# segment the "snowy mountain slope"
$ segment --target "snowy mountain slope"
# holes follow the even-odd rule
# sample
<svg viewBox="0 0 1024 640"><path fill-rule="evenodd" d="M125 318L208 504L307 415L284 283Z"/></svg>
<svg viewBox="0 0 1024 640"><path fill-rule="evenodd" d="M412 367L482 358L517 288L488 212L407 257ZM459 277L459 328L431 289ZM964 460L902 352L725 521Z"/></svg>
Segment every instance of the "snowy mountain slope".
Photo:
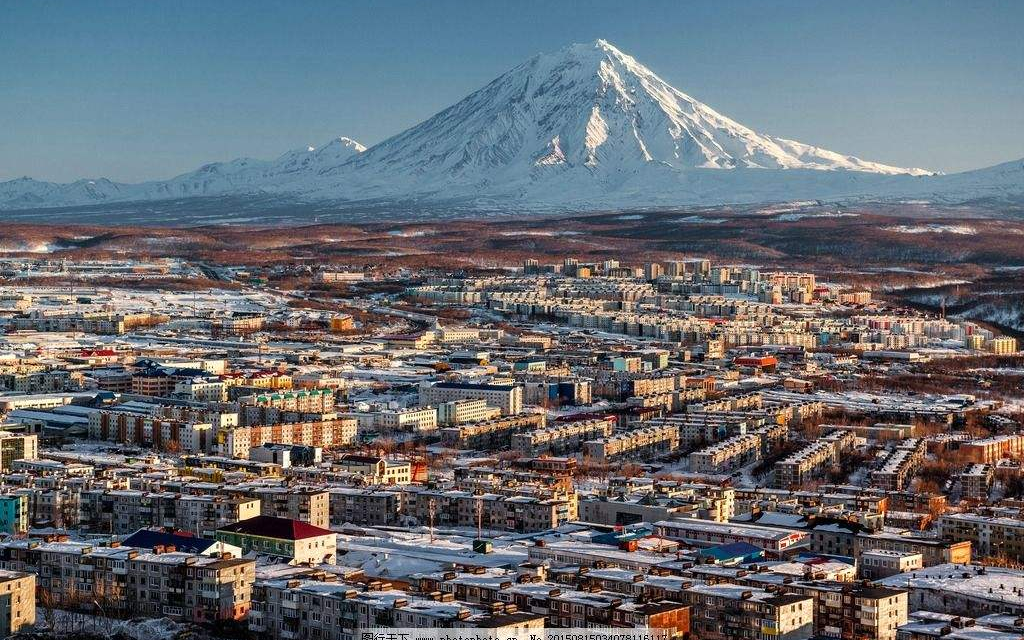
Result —
<svg viewBox="0 0 1024 640"><path fill-rule="evenodd" d="M288 186L289 190L338 198L371 197L413 193L454 195L468 193L551 198L544 187L559 192L572 185L610 194L640 173L657 178L662 166L682 173L689 169L802 169L858 171L889 175L927 175L928 171L887 166L784 139L758 134L672 87L641 64L602 39L591 44L570 46L554 54L539 55L499 77L487 86L409 130L375 146L349 163L317 175L308 175Z"/></svg>
<svg viewBox="0 0 1024 640"><path fill-rule="evenodd" d="M946 200L1024 196L1021 162L950 176L880 164L751 130L667 84L650 70L602 39L537 56L503 74L489 84L419 124L368 149L350 139L341 137L319 148L297 149L270 161L247 159L211 164L169 180L130 185L101 180L56 184L23 179L0 184L0 209L23 209L119 202L174 200L206 196L255 196L272 198L276 206L289 202L344 208L391 202L426 210L451 203L507 210L598 209L621 207L764 202L776 200L922 197Z"/></svg>
<svg viewBox="0 0 1024 640"><path fill-rule="evenodd" d="M133 184L117 183L106 179L82 180L66 184L39 181L25 178L0 183L0 209L8 209L88 205L109 202L146 201L232 194L261 193L266 187L288 179L296 173L316 171L341 164L366 149L363 145L347 137L338 137L319 147L310 147L290 151L271 161L244 158L204 165L198 169L167 180Z"/></svg>

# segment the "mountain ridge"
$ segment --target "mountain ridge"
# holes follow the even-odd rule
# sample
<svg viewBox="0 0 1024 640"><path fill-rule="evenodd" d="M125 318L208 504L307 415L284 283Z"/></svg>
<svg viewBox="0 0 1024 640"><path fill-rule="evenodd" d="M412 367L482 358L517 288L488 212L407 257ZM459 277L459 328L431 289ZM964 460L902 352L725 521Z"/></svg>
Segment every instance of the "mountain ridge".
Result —
<svg viewBox="0 0 1024 640"><path fill-rule="evenodd" d="M1019 161L945 177L923 169L895 167L756 132L669 85L652 71L603 39L533 57L426 120L368 148L349 138L336 138L322 146L296 149L269 161L244 158L209 164L167 180L128 184L99 179L61 184L22 179L0 183L0 209L24 209L231 195L253 195L347 207L366 201L415 201L427 206L453 200L491 200L516 209L597 209L621 206L661 206L783 200L920 196L964 198L1019 195L1024 187Z"/></svg>

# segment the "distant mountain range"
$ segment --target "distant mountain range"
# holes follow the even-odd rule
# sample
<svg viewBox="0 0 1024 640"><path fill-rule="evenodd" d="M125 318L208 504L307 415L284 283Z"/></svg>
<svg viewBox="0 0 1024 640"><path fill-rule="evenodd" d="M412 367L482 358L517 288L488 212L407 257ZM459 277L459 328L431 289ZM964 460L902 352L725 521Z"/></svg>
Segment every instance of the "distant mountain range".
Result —
<svg viewBox="0 0 1024 640"><path fill-rule="evenodd" d="M341 210L400 203L403 211L449 207L534 211L577 211L798 200L911 199L956 202L989 199L1018 201L1024 197L1024 159L960 174L940 175L921 169L889 166L753 131L669 85L650 70L603 39L536 56L429 119L370 148L342 136L322 146L291 151L270 162L246 158L211 164L165 181L125 184L99 178L60 184L24 178L0 183L0 209L15 210L131 203L149 203L214 197L259 198L281 207L291 204Z"/></svg>

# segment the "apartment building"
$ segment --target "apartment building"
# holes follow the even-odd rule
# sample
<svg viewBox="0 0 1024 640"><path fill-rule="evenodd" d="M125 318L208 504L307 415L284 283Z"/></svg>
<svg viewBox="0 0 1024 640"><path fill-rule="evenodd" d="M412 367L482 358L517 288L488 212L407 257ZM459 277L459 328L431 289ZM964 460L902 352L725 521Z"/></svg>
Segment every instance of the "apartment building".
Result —
<svg viewBox="0 0 1024 640"><path fill-rule="evenodd" d="M253 498L243 498L220 495L183 495L172 492L150 492L134 490L91 489L82 491L79 496L80 527L87 531L122 535L131 533L139 529L171 527L199 535L209 535L220 526L260 514L260 500Z"/></svg>
<svg viewBox="0 0 1024 640"><path fill-rule="evenodd" d="M545 423L545 416L541 414L523 414L519 415L502 417L497 419L440 429L442 442L445 446L460 449L507 449L511 447L512 436L516 433L542 428Z"/></svg>
<svg viewBox="0 0 1024 640"><path fill-rule="evenodd" d="M150 313L126 314L97 311L82 312L73 310L41 310L37 309L22 317L14 318L14 326L19 329L27 329L44 332L78 332L111 335L123 334L135 328L152 326L169 321L169 316Z"/></svg>
<svg viewBox="0 0 1024 640"><path fill-rule="evenodd" d="M355 454L344 454L335 458L332 465L335 470L356 474L362 477L364 483L370 485L406 485L412 481L412 466L410 461L390 459L374 456L367 456Z"/></svg>
<svg viewBox="0 0 1024 640"><path fill-rule="evenodd" d="M725 523L732 515L732 488L707 485L693 485L693 491L686 493L680 492L669 495L660 495L649 493L634 496L596 497L581 500L579 507L581 521L590 523L614 525L627 525L642 522L654 522L682 518L696 518Z"/></svg>
<svg viewBox="0 0 1024 640"><path fill-rule="evenodd" d="M816 581L794 583L785 588L788 592L811 597L814 602L814 631L821 636L851 640L866 638L881 640L897 640L897 629L908 620L908 594L906 590L886 587L864 586L847 582Z"/></svg>
<svg viewBox="0 0 1024 640"><path fill-rule="evenodd" d="M436 409L430 406L419 408L407 408L382 411L377 415L373 426L388 430L410 431L419 433L435 431L438 426L438 414Z"/></svg>
<svg viewBox="0 0 1024 640"><path fill-rule="evenodd" d="M555 455L571 454L580 450L585 442L589 440L608 437L612 435L613 423L609 420L587 420L578 422L560 423L544 428L512 435L511 448L528 457L534 457L546 454Z"/></svg>
<svg viewBox="0 0 1024 640"><path fill-rule="evenodd" d="M260 509L258 515L297 520L325 529L330 527L330 498L326 489L304 486L271 486L263 487L228 488L228 492L246 496L259 501Z"/></svg>
<svg viewBox="0 0 1024 640"><path fill-rule="evenodd" d="M886 460L881 469L872 471L870 475L872 486L888 491L902 491L925 458L926 444L924 440L915 438L902 441Z"/></svg>
<svg viewBox="0 0 1024 640"><path fill-rule="evenodd" d="M220 495L209 496L199 495L183 495L177 499L175 507L175 525L177 529L192 532L201 536L211 536L218 528L236 521L259 515L261 508L261 501L255 498L235 497Z"/></svg>
<svg viewBox="0 0 1024 640"><path fill-rule="evenodd" d="M779 461L774 465L773 472L775 485L781 488L798 487L808 481L819 477L838 462L841 455L853 447L855 436L851 431L835 431L820 438L814 442Z"/></svg>
<svg viewBox="0 0 1024 640"><path fill-rule="evenodd" d="M884 531L875 533L861 533L856 536L855 545L855 558L859 560L865 551L883 550L904 553L916 553L921 555L923 566L928 567L952 563L959 564L970 564L972 557L972 544L969 539L952 540Z"/></svg>
<svg viewBox="0 0 1024 640"><path fill-rule="evenodd" d="M913 571L923 568L924 562L922 554L915 552L908 552L890 551L878 549L868 549L861 552L860 557L860 576L869 580L876 580L890 576Z"/></svg>
<svg viewBox="0 0 1024 640"><path fill-rule="evenodd" d="M813 637L814 602L811 597L794 594L778 594L764 590L726 583L713 584L696 585L684 590L685 598L684 603L692 608L691 633L702 640L733 640L737 638L772 638L784 640L803 640Z"/></svg>
<svg viewBox="0 0 1024 640"><path fill-rule="evenodd" d="M26 370L18 368L22 370L0 369L0 391L7 391L22 394L36 394L53 393L83 388L83 375L79 372L73 372L65 370Z"/></svg>
<svg viewBox="0 0 1024 640"><path fill-rule="evenodd" d="M287 421L288 415L299 416L306 414L329 414L334 412L336 399L333 390L312 388L294 391L285 391L239 396L237 401L241 408L241 416L243 425L273 424Z"/></svg>
<svg viewBox="0 0 1024 640"><path fill-rule="evenodd" d="M575 492L549 497L540 497L525 495L504 495L493 493L475 493L468 491L423 489L419 487L411 487L403 491L402 504L403 513L422 525L475 527L479 524L482 528L523 533L544 531L578 519L578 499Z"/></svg>
<svg viewBox="0 0 1024 640"><path fill-rule="evenodd" d="M597 439L585 442L582 447L584 456L599 464L638 459L647 460L671 453L679 448L679 433L677 428L672 425L661 425L638 428Z"/></svg>
<svg viewBox="0 0 1024 640"><path fill-rule="evenodd" d="M961 484L961 494L964 499L976 501L988 501L990 492L995 475L994 466L989 464L972 463L957 476Z"/></svg>
<svg viewBox="0 0 1024 640"><path fill-rule="evenodd" d="M0 532L12 535L22 534L28 531L29 519L29 496L23 493L10 493L0 494Z"/></svg>
<svg viewBox="0 0 1024 640"><path fill-rule="evenodd" d="M212 452L215 442L213 424L188 422L172 419L166 419L155 416L115 410L100 410L89 415L89 435L91 439L111 441L130 445L150 447L160 450L191 453Z"/></svg>
<svg viewBox="0 0 1024 640"><path fill-rule="evenodd" d="M1017 352L1017 339L1007 336L1001 336L991 339L985 343L985 349L990 352L996 355L1010 355Z"/></svg>
<svg viewBox="0 0 1024 640"><path fill-rule="evenodd" d="M922 569L909 574L893 575L878 582L880 586L908 590L912 609L942 612L954 616L963 616L973 618L991 615L1007 620L1024 617L1024 600L1020 596L1024 581L1019 570L987 566L969 566L958 564L943 564ZM1020 636L1020 632L1010 634L1009 639ZM985 636L984 631L979 631L978 635Z"/></svg>
<svg viewBox="0 0 1024 640"><path fill-rule="evenodd" d="M388 488L378 489L368 489L349 487L332 487L327 490L330 504L330 525L335 526L350 524L361 526L395 526L401 524L404 511L404 495L402 491Z"/></svg>
<svg viewBox="0 0 1024 640"><path fill-rule="evenodd" d="M150 410L153 416L189 423L210 424L217 431L239 426L239 416L237 411L215 408L199 408L189 405L154 405Z"/></svg>
<svg viewBox="0 0 1024 640"><path fill-rule="evenodd" d="M38 460L38 435L17 434L5 431L0 431L0 472L6 473L14 469L14 460Z"/></svg>
<svg viewBox="0 0 1024 640"><path fill-rule="evenodd" d="M432 384L424 382L419 388L419 405L424 406L435 406L455 400L484 400L487 405L499 408L504 416L519 414L523 408L523 388L519 385L481 384L453 382L440 382Z"/></svg>
<svg viewBox="0 0 1024 640"><path fill-rule="evenodd" d="M328 579L323 581L298 579L262 582L257 585L254 606L248 621L250 631L275 640L358 640L360 630L398 628L480 628L497 637L511 637L544 630L544 615L519 610L514 604L495 601L483 610L474 610L448 596L433 598L416 597L390 588L387 583L371 587Z"/></svg>
<svg viewBox="0 0 1024 640"><path fill-rule="evenodd" d="M485 399L468 400L457 400L441 403L437 406L436 412L437 416L436 420L438 425L451 426L495 419L501 415L501 409L488 405Z"/></svg>
<svg viewBox="0 0 1024 640"><path fill-rule="evenodd" d="M938 522L940 536L947 541L968 541L980 557L996 556L1010 559L1016 562L1024 562L1024 520L1006 517L993 517L970 513L944 514Z"/></svg>
<svg viewBox="0 0 1024 640"><path fill-rule="evenodd" d="M753 433L734 436L700 450L690 453L689 458L690 470L695 473L714 474L730 473L741 467L759 460L762 454L761 437Z"/></svg>
<svg viewBox="0 0 1024 640"><path fill-rule="evenodd" d="M48 542L22 540L0 543L0 567L8 570L33 573L37 576L37 593L40 603L55 608L95 612L97 604L112 617L166 617L179 621L208 622L243 618L249 613L252 585L255 580L255 564L253 560L225 557L210 557L159 547L149 550L114 545L101 546L64 540Z"/></svg>
<svg viewBox="0 0 1024 640"><path fill-rule="evenodd" d="M1005 457L1017 458L1024 455L1024 434L1004 434L975 440L960 444L959 451L964 459L976 463L993 464Z"/></svg>
<svg viewBox="0 0 1024 640"><path fill-rule="evenodd" d="M326 449L347 446L355 442L357 435L357 420L350 418L339 418L322 421L285 423L260 426L256 425L233 428L217 432L217 446L222 454L228 457L248 459L251 449L268 443L300 445Z"/></svg>
<svg viewBox="0 0 1024 640"><path fill-rule="evenodd" d="M32 574L5 570L0 569L0 637L8 638L25 628L33 626L36 621L36 576Z"/></svg>

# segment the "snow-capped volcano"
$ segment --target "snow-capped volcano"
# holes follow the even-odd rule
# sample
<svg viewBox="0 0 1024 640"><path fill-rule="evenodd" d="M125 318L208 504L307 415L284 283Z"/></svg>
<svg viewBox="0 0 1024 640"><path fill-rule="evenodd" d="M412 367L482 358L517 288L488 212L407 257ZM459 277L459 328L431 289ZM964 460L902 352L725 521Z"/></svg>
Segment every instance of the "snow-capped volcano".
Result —
<svg viewBox="0 0 1024 640"><path fill-rule="evenodd" d="M645 66L602 39L534 57L418 125L369 148L342 137L320 147L299 148L271 161L244 159L208 165L166 181L130 185L98 180L61 185L24 179L0 184L0 208L25 208L223 195L273 195L275 203L302 202L342 208L368 201L414 203L426 207L457 201L494 204L504 209L598 209L621 206L662 206L799 199L831 199L929 193L941 194L954 186L958 197L985 193L984 173L960 182L920 169L895 167L756 132L669 85ZM1021 193L1002 175L997 194Z"/></svg>
<svg viewBox="0 0 1024 640"><path fill-rule="evenodd" d="M497 78L485 87L428 120L376 146L353 163L358 166L394 168L402 166L420 178L493 183L496 172L506 178L522 178L541 167L585 167L600 175L635 171L653 163L680 169L695 168L840 169L889 174L928 175L922 169L904 169L866 161L796 142L757 133L670 86L657 75L603 39L590 44L575 44L553 54L539 55Z"/></svg>

